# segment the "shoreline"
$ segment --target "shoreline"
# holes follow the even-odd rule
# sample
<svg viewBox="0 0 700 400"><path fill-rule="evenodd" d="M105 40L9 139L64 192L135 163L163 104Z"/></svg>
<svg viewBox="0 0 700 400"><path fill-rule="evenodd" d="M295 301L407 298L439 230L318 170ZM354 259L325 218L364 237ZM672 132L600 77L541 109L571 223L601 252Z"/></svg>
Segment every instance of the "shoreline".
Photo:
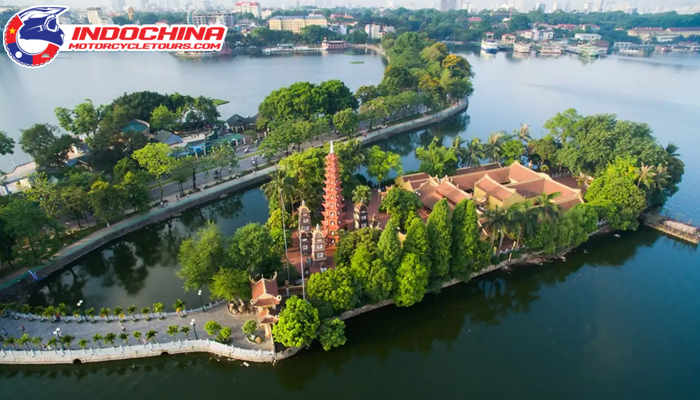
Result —
<svg viewBox="0 0 700 400"><path fill-rule="evenodd" d="M204 353L227 358L231 361L235 360L260 363L275 363L289 358L301 352L305 348L288 348L280 352L242 349L209 340L191 340L187 339L163 343L156 343L132 346L121 346L109 348L70 350L10 350L0 349L0 365L48 365L93 363L133 359L147 358L166 355ZM526 254L517 259L503 261L472 273L468 282L475 278L516 265L532 265L555 261L575 249L571 248L558 254L547 255L538 253ZM338 317L342 320L346 320L395 304L391 298L372 305L368 305L344 312ZM464 282L458 279L453 279L442 284L442 289L448 288ZM590 236L611 233L609 229L604 228Z"/></svg>
<svg viewBox="0 0 700 400"><path fill-rule="evenodd" d="M245 189L263 183L269 179L269 173L274 171L274 166L270 166L235 179L225 180L176 203L170 203L165 207L152 209L146 214L129 217L109 227L98 230L76 242L63 248L44 264L30 269L36 274L39 280L33 280L28 272L0 284L0 298L11 296L17 292L62 269L70 263L108 243L130 233L148 226L168 219L190 208L221 198L229 193ZM355 137L361 141L364 146L400 134L427 127L441 122L446 119L460 114L468 109L469 100L459 102L431 115L424 115L415 119L369 132L365 136L359 135ZM344 136L342 140L348 139Z"/></svg>

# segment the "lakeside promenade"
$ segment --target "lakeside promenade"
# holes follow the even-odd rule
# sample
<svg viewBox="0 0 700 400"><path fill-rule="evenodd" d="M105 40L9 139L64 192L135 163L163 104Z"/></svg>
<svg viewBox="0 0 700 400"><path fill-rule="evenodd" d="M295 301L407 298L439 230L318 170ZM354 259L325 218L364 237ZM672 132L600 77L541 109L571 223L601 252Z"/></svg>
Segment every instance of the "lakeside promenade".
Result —
<svg viewBox="0 0 700 400"><path fill-rule="evenodd" d="M29 271L36 274L37 278L41 279L61 269L75 260L109 242L129 233L150 225L167 219L189 208L218 199L228 193L241 190L263 183L269 179L269 173L274 171L275 166L269 166L240 177L225 179L218 184L206 188L178 201L175 194L165 197L167 206L151 209L147 214L135 215L124 219L108 227L99 230L61 249L45 264L29 268L24 268L17 271L0 280L0 296L9 295L15 288L23 286L18 283L30 284L34 282ZM365 146L394 135L420 129L441 122L446 119L464 112L468 107L468 100L463 100L438 112L369 132L363 131L356 136ZM207 185L214 182L213 175L207 180L199 181L200 185ZM310 146L322 146L328 138L313 142ZM166 186L177 187L176 183L172 183ZM277 157L273 162L282 157ZM251 164L248 169L253 169Z"/></svg>

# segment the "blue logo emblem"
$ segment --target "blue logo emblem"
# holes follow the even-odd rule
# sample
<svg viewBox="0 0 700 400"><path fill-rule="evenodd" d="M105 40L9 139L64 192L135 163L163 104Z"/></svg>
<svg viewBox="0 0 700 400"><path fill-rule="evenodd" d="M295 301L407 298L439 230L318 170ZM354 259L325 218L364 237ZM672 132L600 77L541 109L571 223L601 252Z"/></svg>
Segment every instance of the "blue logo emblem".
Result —
<svg viewBox="0 0 700 400"><path fill-rule="evenodd" d="M7 24L3 33L3 42L5 49L14 62L25 67L32 68L44 66L54 59L64 41L64 34L58 23L58 17L69 9L64 6L39 6L22 10L11 18Z"/></svg>

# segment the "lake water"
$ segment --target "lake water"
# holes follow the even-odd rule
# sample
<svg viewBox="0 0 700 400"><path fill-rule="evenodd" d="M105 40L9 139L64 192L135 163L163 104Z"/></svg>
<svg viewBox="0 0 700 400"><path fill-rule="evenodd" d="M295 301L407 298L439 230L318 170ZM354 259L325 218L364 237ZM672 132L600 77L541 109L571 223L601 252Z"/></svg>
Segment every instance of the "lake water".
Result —
<svg viewBox="0 0 700 400"><path fill-rule="evenodd" d="M241 367L240 362L221 361L205 356L185 356L100 365L69 367L3 367L0 371L0 384L8 398L85 398L101 391L109 400L134 395L145 398L201 396L203 387L213 395L280 396L291 399L333 398L394 398L423 399L440 395L481 398L610 399L699 399L700 383L695 376L700 367L700 320L695 316L700 305L700 257L696 249L644 228L637 232L594 239L562 262L520 268L511 273L495 273L444 291L409 309L388 308L348 321L346 346L327 353L316 347L278 365ZM645 59L608 58L587 63L571 58L518 60L502 54L490 58L466 52L476 72L475 90L468 113L427 130L392 138L381 145L402 154L405 170L418 167L412 150L438 136L486 137L491 131L516 129L520 123L529 123L537 137L546 118L571 106L581 113L616 113L620 118L648 122L662 143L672 141L678 145L687 169L679 192L667 203L669 211L700 221L697 206L700 162L692 152L700 146L696 131L700 121L700 58L671 56ZM36 303L84 299L88 307L143 306L159 301L167 305L179 297L196 306L198 300L193 293L184 294L175 275L178 241L209 219L216 219L227 236L246 222L266 220L267 210L260 189L253 189L185 214L181 217L128 236L78 261L71 270L52 280L29 300ZM122 81L111 81L95 69L81 72L86 82L99 82L102 87L74 82L74 102L86 97L104 101L123 91L148 89L225 98L220 88L196 85L185 91L182 83L205 80L233 86L239 84L250 89L230 105L231 112L250 113L269 90L299 80L344 79L352 88L380 80L382 64L377 57L363 57L362 69L355 70L348 56L254 59L240 58L220 63L183 64L152 54L153 63L130 67L131 55L94 54L77 59L59 59L40 74L62 64L67 72L90 63L110 71ZM263 90L225 72L243 69L246 64L252 81L263 82L283 76L285 81ZM19 126L26 125L13 114L0 120ZM0 88L9 66L0 61ZM26 78L26 93L42 91ZM309 70L332 68L321 75L309 76ZM171 86L161 76L178 73ZM50 117L54 102L41 112ZM277 70L261 77L263 67Z"/></svg>

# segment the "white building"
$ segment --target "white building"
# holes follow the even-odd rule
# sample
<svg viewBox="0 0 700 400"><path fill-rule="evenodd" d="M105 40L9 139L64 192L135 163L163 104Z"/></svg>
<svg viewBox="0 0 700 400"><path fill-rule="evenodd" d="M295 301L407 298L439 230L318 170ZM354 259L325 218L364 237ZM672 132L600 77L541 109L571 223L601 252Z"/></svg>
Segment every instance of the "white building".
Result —
<svg viewBox="0 0 700 400"><path fill-rule="evenodd" d="M373 39L377 39L382 38L385 33L395 32L395 28L393 26L374 24L365 25L365 32Z"/></svg>
<svg viewBox="0 0 700 400"><path fill-rule="evenodd" d="M190 11L187 15L186 23L193 25L224 25L228 27L233 27L236 23L236 15L234 12L226 11Z"/></svg>
<svg viewBox="0 0 700 400"><path fill-rule="evenodd" d="M261 11L261 17L262 19L266 19L272 16L273 10L271 9L264 9L262 10Z"/></svg>
<svg viewBox="0 0 700 400"><path fill-rule="evenodd" d="M261 18L261 10L260 6L258 2L252 2L240 1L235 3L234 10L235 13L240 14L249 13L253 14L257 18Z"/></svg>
<svg viewBox="0 0 700 400"><path fill-rule="evenodd" d="M601 39L601 35L597 34L589 33L578 33L576 34L575 35L575 39L581 41L596 41Z"/></svg>
<svg viewBox="0 0 700 400"><path fill-rule="evenodd" d="M98 25L113 24L112 19L108 17L103 13L101 8L97 7L90 7L86 9L87 17L89 24Z"/></svg>

